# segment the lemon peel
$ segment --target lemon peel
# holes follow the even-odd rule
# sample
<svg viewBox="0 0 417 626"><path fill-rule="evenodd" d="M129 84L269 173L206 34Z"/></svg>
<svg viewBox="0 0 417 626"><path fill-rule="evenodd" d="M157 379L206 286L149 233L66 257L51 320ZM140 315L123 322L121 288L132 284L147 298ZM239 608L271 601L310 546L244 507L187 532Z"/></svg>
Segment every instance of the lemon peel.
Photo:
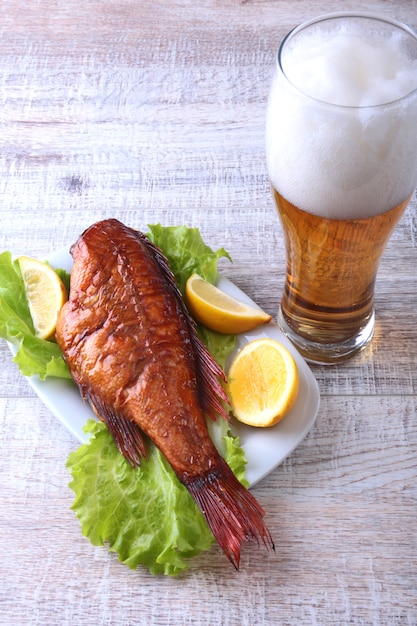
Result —
<svg viewBox="0 0 417 626"><path fill-rule="evenodd" d="M194 273L187 280L185 291L186 302L191 314L196 320L212 330L225 334L237 334L249 331L258 326L267 323L271 320L271 316L260 309L251 306L234 298Z"/></svg>
<svg viewBox="0 0 417 626"><path fill-rule="evenodd" d="M43 339L50 339L54 336L58 315L61 308L68 298L66 289L61 279L48 264L26 256L20 256L18 260L24 284L29 307L36 336Z"/></svg>
<svg viewBox="0 0 417 626"><path fill-rule="evenodd" d="M270 338L261 338L248 343L237 353L230 366L228 373L228 389L233 415L241 422L251 426L268 427L278 423L292 408L297 398L299 389L299 375L296 363L291 353L279 342Z"/></svg>

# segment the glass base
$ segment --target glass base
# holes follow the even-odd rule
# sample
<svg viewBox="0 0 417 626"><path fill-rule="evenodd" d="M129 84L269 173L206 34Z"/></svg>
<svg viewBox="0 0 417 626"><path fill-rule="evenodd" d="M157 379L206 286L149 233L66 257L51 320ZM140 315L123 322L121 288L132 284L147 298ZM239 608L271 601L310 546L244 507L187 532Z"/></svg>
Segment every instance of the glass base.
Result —
<svg viewBox="0 0 417 626"><path fill-rule="evenodd" d="M295 346L304 358L309 362L315 364L334 364L347 360L364 348L371 339L373 335L375 323L375 316L373 312L368 321L358 334L342 342L334 343L322 343L313 341L298 334L289 326L284 317L280 307L277 317L277 322L280 329Z"/></svg>

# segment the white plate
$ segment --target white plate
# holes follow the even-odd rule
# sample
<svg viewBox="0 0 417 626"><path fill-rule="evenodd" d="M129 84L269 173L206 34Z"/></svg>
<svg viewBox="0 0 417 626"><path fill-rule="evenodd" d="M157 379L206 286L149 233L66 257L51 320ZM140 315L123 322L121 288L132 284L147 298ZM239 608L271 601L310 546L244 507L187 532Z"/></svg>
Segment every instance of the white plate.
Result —
<svg viewBox="0 0 417 626"><path fill-rule="evenodd" d="M275 426L264 429L250 427L233 420L233 432L239 436L247 458L246 476L251 486L263 478L281 463L303 440L314 424L318 411L320 399L318 385L308 365L293 346L275 324L270 323L238 337L238 351L249 341L261 337L270 337L279 341L291 351L297 363L300 379L300 388L296 403L291 411ZM69 431L82 443L89 438L82 430L87 418L96 418L90 406L82 401L78 389L72 381L51 378L43 381L36 377L30 377L29 381L36 394ZM221 277L217 285L229 294L252 305L258 307L249 297L225 277ZM53 267L59 267L70 271L73 263L71 255L66 250L55 253L49 260Z"/></svg>

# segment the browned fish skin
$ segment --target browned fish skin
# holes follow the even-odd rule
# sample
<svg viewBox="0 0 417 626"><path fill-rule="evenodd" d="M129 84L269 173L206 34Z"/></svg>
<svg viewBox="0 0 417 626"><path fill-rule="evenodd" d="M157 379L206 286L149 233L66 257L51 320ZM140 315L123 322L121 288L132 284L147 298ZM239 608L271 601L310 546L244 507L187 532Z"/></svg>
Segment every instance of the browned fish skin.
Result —
<svg viewBox="0 0 417 626"><path fill-rule="evenodd" d="M165 259L144 235L125 226L116 220L105 220L90 227L80 238L71 251L74 258L69 301L64 305L59 317L56 336L74 379L79 386L83 397L89 400L97 414L108 426L120 450L132 465L139 464L145 450L140 431L147 434L168 460L177 475L199 504L215 537L230 560L238 568L241 542L256 537L271 545L272 541L262 519L264 512L251 494L241 486L217 451L208 434L204 413L228 415L222 403L228 400L218 379L225 376L198 338Z"/></svg>

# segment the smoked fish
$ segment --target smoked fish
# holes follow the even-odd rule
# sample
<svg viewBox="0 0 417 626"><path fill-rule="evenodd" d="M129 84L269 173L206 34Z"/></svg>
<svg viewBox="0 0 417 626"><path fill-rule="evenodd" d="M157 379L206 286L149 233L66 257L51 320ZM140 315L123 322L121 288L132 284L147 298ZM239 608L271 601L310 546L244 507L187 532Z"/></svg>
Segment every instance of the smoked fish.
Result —
<svg viewBox="0 0 417 626"><path fill-rule="evenodd" d="M268 547L274 548L271 536L263 521L264 511L251 493L241 485L216 449L209 436L205 414L214 419L218 414L228 419L227 398L221 382L226 376L199 339L166 259L158 248L143 234L114 219L93 223L70 249L74 260L69 299L60 312L55 336L83 398L89 401L97 416L105 422L119 449L132 466L137 466L146 455L143 433L147 435L161 451L201 509L216 540L233 565L238 569L242 542L252 539L261 540Z"/></svg>

